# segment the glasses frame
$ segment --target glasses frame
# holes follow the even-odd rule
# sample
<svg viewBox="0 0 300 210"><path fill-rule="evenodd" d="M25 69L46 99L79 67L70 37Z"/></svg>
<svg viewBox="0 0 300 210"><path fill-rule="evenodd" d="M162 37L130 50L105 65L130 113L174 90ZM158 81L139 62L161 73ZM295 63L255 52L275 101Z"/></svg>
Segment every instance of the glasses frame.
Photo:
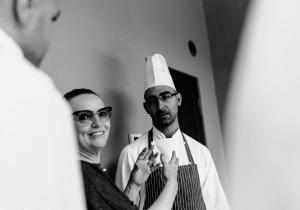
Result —
<svg viewBox="0 0 300 210"><path fill-rule="evenodd" d="M159 101L163 102L164 103L168 103L168 100L177 95L179 93L177 92L172 93L168 92L164 92L162 93L158 96L152 96L148 97L153 99L152 100L148 100L146 99L144 103L150 105L152 105L158 102ZM161 98L166 95L164 94L170 94L170 97L166 99Z"/></svg>
<svg viewBox="0 0 300 210"><path fill-rule="evenodd" d="M92 123L95 116L96 115L98 116L101 122L106 123L104 122L108 122L111 119L112 115L112 108L111 106L107 106L105 107L104 107L100 109L95 112L94 112L90 110L80 110L72 113L73 116L75 121L77 121L83 124L87 124L87 123L91 124ZM78 119L78 115L83 112L87 112L92 113L92 117L91 118L86 120L88 122L82 122ZM104 118L98 115L100 114L98 113L104 112L102 111L107 110L108 119L106 120L104 120Z"/></svg>

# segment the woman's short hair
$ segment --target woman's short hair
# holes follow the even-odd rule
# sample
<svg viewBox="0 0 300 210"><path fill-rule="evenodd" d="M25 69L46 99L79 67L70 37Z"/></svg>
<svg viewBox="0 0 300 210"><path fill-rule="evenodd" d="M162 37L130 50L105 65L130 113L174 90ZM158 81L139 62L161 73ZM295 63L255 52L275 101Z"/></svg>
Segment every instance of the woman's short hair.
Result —
<svg viewBox="0 0 300 210"><path fill-rule="evenodd" d="M93 94L98 96L99 98L100 96L98 94L93 91L89 89L83 88L79 88L81 89L74 89L64 94L64 98L68 101L69 101L73 98L80 95L85 94Z"/></svg>

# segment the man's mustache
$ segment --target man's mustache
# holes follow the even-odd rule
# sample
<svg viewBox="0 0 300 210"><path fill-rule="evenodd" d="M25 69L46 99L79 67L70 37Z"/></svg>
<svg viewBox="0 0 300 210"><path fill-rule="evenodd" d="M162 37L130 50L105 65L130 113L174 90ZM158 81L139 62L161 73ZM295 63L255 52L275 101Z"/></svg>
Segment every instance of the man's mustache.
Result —
<svg viewBox="0 0 300 210"><path fill-rule="evenodd" d="M158 110L156 113L156 115L162 115L169 114L169 111L165 110Z"/></svg>

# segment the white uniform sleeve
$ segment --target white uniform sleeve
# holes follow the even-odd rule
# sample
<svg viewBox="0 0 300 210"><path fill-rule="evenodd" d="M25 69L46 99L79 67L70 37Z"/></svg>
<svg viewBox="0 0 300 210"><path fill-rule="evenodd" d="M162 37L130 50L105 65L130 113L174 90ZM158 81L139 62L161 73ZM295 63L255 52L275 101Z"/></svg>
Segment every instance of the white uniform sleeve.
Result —
<svg viewBox="0 0 300 210"><path fill-rule="evenodd" d="M120 190L123 191L124 191L130 177L130 174L133 167L133 165L129 163L128 156L128 154L125 147L122 151L119 157L117 169L115 179L115 183Z"/></svg>
<svg viewBox="0 0 300 210"><path fill-rule="evenodd" d="M204 180L201 181L202 185L202 190L203 198L205 202L207 209L208 210L230 210L229 205L224 192L218 176L216 168L213 160L209 151L206 148L205 153L205 173Z"/></svg>
<svg viewBox="0 0 300 210"><path fill-rule="evenodd" d="M120 190L123 192L129 180L131 172L134 166L137 156L135 159L135 156L131 154L127 151L127 147L125 147L122 151L119 157L117 169L115 179L115 183ZM139 206L140 204L140 195L139 195L134 202L135 204Z"/></svg>

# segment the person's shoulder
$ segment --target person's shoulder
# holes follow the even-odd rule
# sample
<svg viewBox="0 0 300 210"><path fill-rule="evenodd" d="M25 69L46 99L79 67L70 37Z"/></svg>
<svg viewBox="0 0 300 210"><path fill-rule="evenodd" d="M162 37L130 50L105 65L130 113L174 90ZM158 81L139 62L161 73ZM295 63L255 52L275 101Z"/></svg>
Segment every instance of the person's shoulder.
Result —
<svg viewBox="0 0 300 210"><path fill-rule="evenodd" d="M31 64L31 63L27 62L28 68L27 74L29 78L28 77L28 81L32 84L27 87L32 89L31 94L46 102L50 102L53 107L53 108L57 108L57 111L61 111L70 114L70 110L69 105L58 90L53 80L44 72Z"/></svg>
<svg viewBox="0 0 300 210"><path fill-rule="evenodd" d="M97 171L93 165L93 164L84 161L80 161L81 163L81 165L82 177L85 190L86 191L96 190L97 188L97 184L101 183L105 181L103 175Z"/></svg>
<svg viewBox="0 0 300 210"><path fill-rule="evenodd" d="M148 146L148 134L147 132L145 133L140 137L133 142L124 147L125 152L126 151L130 151L137 150L141 148L143 149L146 146Z"/></svg>
<svg viewBox="0 0 300 210"><path fill-rule="evenodd" d="M194 158L195 163L197 163L199 167L207 168L213 161L211 154L208 148L207 147L191 137L185 134L184 134L186 139L188 143L188 145Z"/></svg>
<svg viewBox="0 0 300 210"><path fill-rule="evenodd" d="M11 91L21 92L25 95L29 95L32 97L38 96L42 98L48 98L60 96L58 92L52 79L43 71L32 64L24 58L18 62L16 62L10 65L10 71L7 75L7 85Z"/></svg>
<svg viewBox="0 0 300 210"><path fill-rule="evenodd" d="M193 148L193 149L197 150L206 155L210 155L210 153L207 147L191 137L184 133L184 135L189 145L189 147Z"/></svg>
<svg viewBox="0 0 300 210"><path fill-rule="evenodd" d="M144 148L148 146L148 137L147 133L144 133L144 134L133 142L129 144L124 147L121 153L122 156L124 156L124 155L128 157L131 156L135 159L140 153Z"/></svg>
<svg viewBox="0 0 300 210"><path fill-rule="evenodd" d="M80 161L81 168L82 174L84 178L88 175L89 175L91 170L92 170L92 168L91 164L88 163L84 161Z"/></svg>
<svg viewBox="0 0 300 210"><path fill-rule="evenodd" d="M87 174L92 173L90 172L95 170L95 169L93 164L85 161L80 160L82 161L80 161L82 172L84 173L86 172Z"/></svg>
<svg viewBox="0 0 300 210"><path fill-rule="evenodd" d="M96 168L99 167L94 164L90 163L89 163L85 161L80 161L82 174L85 180L86 179L91 179L91 180L95 179L96 175L98 178L98 179L102 179L104 176L104 174L102 173L100 173L99 169Z"/></svg>
<svg viewBox="0 0 300 210"><path fill-rule="evenodd" d="M40 69L32 65L31 63L27 62L26 61L26 65L27 67L25 72L24 70L24 76L26 76L28 80L26 80L32 84L31 87L42 87L42 89L36 89L35 91L36 93L47 94L52 94L57 95L58 92L55 86L55 84L53 80L44 72Z"/></svg>
<svg viewBox="0 0 300 210"><path fill-rule="evenodd" d="M36 114L35 117L38 120L43 120L41 116L47 116L48 121L47 123L49 128L56 129L52 135L59 135L56 133L61 132L60 137L73 139L75 137L73 131L73 123L71 119L71 110L69 105L62 95L58 90L55 85L52 79L45 73L41 70L36 67L28 61L24 61L24 66L26 66L22 72L22 77L18 78L18 80L24 80L19 82L14 89L13 97L15 97L15 101L19 101L21 103L27 103L30 109L34 109ZM65 142L69 142L66 139ZM60 131L64 130L64 132Z"/></svg>
<svg viewBox="0 0 300 210"><path fill-rule="evenodd" d="M21 91L25 94L25 91L30 91L34 93L44 92L49 89L53 89L54 85L52 81L48 75L32 64L28 60L22 56L18 56L16 55L15 59L11 58L0 63L0 67L4 72L5 74L1 76L3 80L2 82L12 91Z"/></svg>
<svg viewBox="0 0 300 210"><path fill-rule="evenodd" d="M15 59L15 61L1 63L0 66L2 70L2 66L5 74L1 76L0 87L0 94L6 94L8 99L7 103L21 104L31 109L35 109L36 111L44 109L53 110L53 112L48 113L52 115L54 111L58 114L56 116L63 112L69 115L70 111L69 107L66 102L63 98L62 94L57 90L53 81L48 75L24 58L20 56Z"/></svg>
<svg viewBox="0 0 300 210"><path fill-rule="evenodd" d="M85 161L80 160L80 163L82 170L90 170L92 168L92 164Z"/></svg>

